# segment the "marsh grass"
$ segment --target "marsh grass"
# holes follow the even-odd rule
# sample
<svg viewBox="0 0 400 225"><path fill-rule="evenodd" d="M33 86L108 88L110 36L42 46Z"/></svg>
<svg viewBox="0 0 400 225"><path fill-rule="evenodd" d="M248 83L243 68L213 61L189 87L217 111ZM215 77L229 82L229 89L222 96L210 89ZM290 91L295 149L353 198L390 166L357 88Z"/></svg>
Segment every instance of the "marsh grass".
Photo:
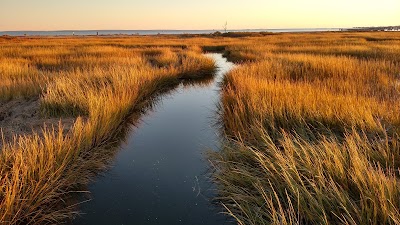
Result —
<svg viewBox="0 0 400 225"><path fill-rule="evenodd" d="M168 48L157 48L164 60L172 64L164 68L153 67L146 57L147 48L131 50L127 48L104 46L81 46L80 42L74 43L75 39L68 41L68 58L64 50L58 51L49 46L29 47L29 51L22 53L18 48L7 55L12 58L30 58L24 63L30 66L36 64L36 70L47 75L38 80L42 85L40 94L23 79L17 80L15 90L3 88L4 96L17 97L19 81L33 90L28 97L40 95L42 115L53 117L75 116L77 121L68 133L63 132L62 119L58 128L46 128L39 134L16 137L12 143L5 143L2 148L0 158L0 222L6 224L39 224L58 223L75 216L76 208L67 201L72 193L82 191L95 174L106 168L115 151L115 147L125 132L127 123L135 112L141 112L154 96L180 83L180 79L192 79L201 78L206 74L212 74L214 70L214 62L198 53L180 49L175 54ZM17 68L4 75L10 77L17 75L29 79L34 75L28 72L18 75ZM66 47L60 44L62 50ZM55 49L60 45L55 44Z"/></svg>
<svg viewBox="0 0 400 225"><path fill-rule="evenodd" d="M399 196L398 175L399 157L398 138L372 139L355 131L348 135L342 141L335 138L322 138L317 142L310 142L298 136L283 134L278 143L267 134L263 135L258 147L246 144L241 141L234 141L223 149L221 153L214 156L221 193L221 199L240 224L399 224Z"/></svg>
<svg viewBox="0 0 400 225"><path fill-rule="evenodd" d="M221 120L227 141L221 152L214 153L211 158L215 169L215 176L222 203L239 224L399 224L399 137L399 58L400 40L396 33L340 33L257 35L201 36L192 38L187 36L80 38L0 38L0 101L24 98L40 99L42 116L61 118L59 127L44 127L42 132L16 137L13 142L3 144L0 156L0 222L6 224L54 224L76 216L76 207L68 201L70 194L82 191L95 174L107 167L115 152L115 148L126 133L127 122L138 116L156 95L180 83L190 85L193 79L199 79L206 84L210 80L204 79L215 70L213 61L200 55L201 51L223 51L226 58L241 64L227 75L222 86ZM68 131L64 131L62 121L64 116L75 117L75 125Z"/></svg>
<svg viewBox="0 0 400 225"><path fill-rule="evenodd" d="M373 42L370 38L376 34L348 34L328 34L291 34L255 39L251 43L228 46L226 56L242 64L225 77L220 109L222 125L228 139L224 148L218 153L213 153L211 157L215 170L215 178L219 188L221 200L229 213L240 224L400 224L399 179L399 96L398 82L400 64L395 49L400 47L397 35L377 33Z"/></svg>

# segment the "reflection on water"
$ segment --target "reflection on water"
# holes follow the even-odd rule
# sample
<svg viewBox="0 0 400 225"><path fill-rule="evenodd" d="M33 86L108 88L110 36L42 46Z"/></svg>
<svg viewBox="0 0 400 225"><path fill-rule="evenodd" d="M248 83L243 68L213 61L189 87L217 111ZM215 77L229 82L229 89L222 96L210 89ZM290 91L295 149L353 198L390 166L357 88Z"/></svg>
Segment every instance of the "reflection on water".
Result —
<svg viewBox="0 0 400 225"><path fill-rule="evenodd" d="M204 153L207 149L218 149L220 144L217 127L213 126L219 94L218 84L225 73L231 69L233 65L225 60L221 54L208 54L214 58L219 68L215 78L210 82L200 82L200 85L183 83L175 90L165 96L154 106L153 110L142 117L140 122L128 137L127 141L117 155L113 167L96 181L90 188L93 200L83 205L81 209L84 215L73 223L76 224L136 224L141 225L158 224L162 225L171 224L178 224L195 225L199 224L216 225L228 224L226 216L220 213L222 209L211 203L212 199L215 195L215 188L207 176L208 163L205 158Z"/></svg>

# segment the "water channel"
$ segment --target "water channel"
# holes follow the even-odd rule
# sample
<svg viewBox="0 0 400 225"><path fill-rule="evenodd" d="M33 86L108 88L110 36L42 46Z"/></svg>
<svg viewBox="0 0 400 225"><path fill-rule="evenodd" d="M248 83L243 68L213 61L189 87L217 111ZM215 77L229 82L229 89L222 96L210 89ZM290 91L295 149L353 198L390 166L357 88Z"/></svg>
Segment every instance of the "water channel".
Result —
<svg viewBox="0 0 400 225"><path fill-rule="evenodd" d="M230 224L226 215L220 213L223 209L212 201L215 196L215 187L209 177L209 164L205 154L207 150L219 151L221 140L218 128L215 124L217 108L220 97L219 84L225 74L234 66L219 54L206 54L215 60L218 69L212 81L190 84L180 84L177 88L161 97L150 111L144 115L128 135L127 141L121 147L110 170L99 176L89 188L92 200L81 206L82 216L75 220L74 224L84 225L93 224L120 225L124 224L151 225L173 225L177 224L194 225L217 225Z"/></svg>

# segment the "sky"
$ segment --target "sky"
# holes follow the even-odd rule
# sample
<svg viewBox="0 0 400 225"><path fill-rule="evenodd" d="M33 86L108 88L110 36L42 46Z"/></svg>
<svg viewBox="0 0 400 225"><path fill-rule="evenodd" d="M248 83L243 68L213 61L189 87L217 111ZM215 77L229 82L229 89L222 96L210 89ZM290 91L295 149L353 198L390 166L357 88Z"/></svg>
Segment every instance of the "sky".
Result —
<svg viewBox="0 0 400 225"><path fill-rule="evenodd" d="M0 0L0 31L37 30L103 30L111 29L115 30L188 29L222 29L227 20L229 29L243 29L304 28L340 28L360 26L377 26L400 25L400 0L287 0Z"/></svg>

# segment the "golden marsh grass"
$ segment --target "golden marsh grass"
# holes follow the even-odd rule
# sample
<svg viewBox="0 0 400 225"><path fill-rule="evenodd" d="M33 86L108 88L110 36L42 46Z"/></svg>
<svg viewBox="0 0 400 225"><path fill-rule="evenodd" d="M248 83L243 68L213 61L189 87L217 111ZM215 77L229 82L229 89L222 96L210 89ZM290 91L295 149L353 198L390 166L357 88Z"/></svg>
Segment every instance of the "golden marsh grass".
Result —
<svg viewBox="0 0 400 225"><path fill-rule="evenodd" d="M17 99L38 99L41 117L60 121L59 125L54 122L32 133L16 132L14 140L3 141L0 158L0 222L6 224L55 224L75 216L76 209L68 201L70 194L85 190L85 186L97 172L107 167L126 123L133 114L141 111L153 96L178 84L182 78L197 79L211 74L215 69L212 61L201 55L202 50L224 51L225 57L241 64L226 76L222 85L221 120L227 140L222 150L211 156L221 200L229 213L241 224L400 224L399 177L400 154L399 141L400 36L395 33L338 33L241 35L233 37L217 37L205 35L190 36L46 38L0 38L0 101L7 102ZM63 120L73 118L75 122L71 129L64 129Z"/></svg>
<svg viewBox="0 0 400 225"><path fill-rule="evenodd" d="M221 153L212 154L212 160L216 170L215 177L219 187L221 198L228 212L241 224L400 224L399 179L399 85L400 66L397 50L400 43L398 34L374 33L334 33L330 34L292 34L254 39L251 43L229 47L226 55L233 60L244 63L226 76L224 84L221 115L225 132L230 138Z"/></svg>
<svg viewBox="0 0 400 225"><path fill-rule="evenodd" d="M75 124L67 133L63 132L62 118L58 128L43 128L43 132L17 137L12 142L3 144L0 157L0 222L7 224L28 224L57 223L73 216L75 209L67 201L69 194L82 190L96 172L106 167L118 139L126 122L133 112L139 112L152 96L179 83L182 78L192 79L214 73L214 61L190 50L176 49L172 51L167 47L156 47L156 57L162 62L166 62L164 67L154 67L148 60L145 51L153 51L151 47L130 48L122 44L117 47L113 46L118 40L98 39L103 43L97 47L95 39L88 47L84 39L34 39L23 41L24 47L20 47L21 42L9 43L5 49L6 55L1 68L8 68L2 76L11 82L0 85L4 102L22 96L26 98L40 98L41 112L44 117L60 117L71 116L76 118ZM8 65L11 59L21 64ZM21 87L27 90L21 92ZM33 68L31 73L28 68Z"/></svg>

